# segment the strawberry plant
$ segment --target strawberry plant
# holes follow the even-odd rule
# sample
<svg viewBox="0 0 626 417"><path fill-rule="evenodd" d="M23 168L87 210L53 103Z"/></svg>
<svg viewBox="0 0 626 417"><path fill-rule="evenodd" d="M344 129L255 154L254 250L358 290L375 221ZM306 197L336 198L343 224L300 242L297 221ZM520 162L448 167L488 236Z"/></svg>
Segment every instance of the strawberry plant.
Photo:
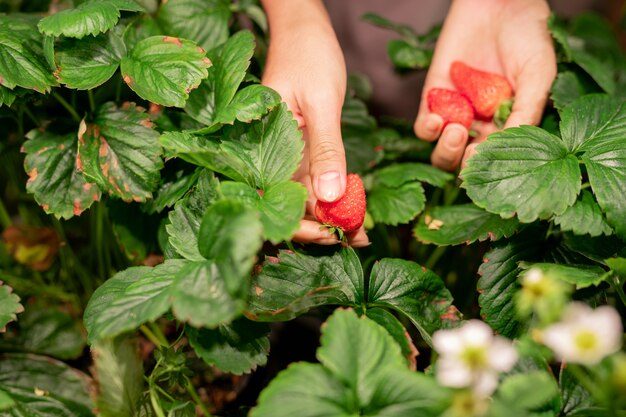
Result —
<svg viewBox="0 0 626 417"><path fill-rule="evenodd" d="M290 241L306 211L307 189L291 178L300 164L304 145L298 125L277 92L260 84L267 44L267 24L260 6L251 0L107 0L15 1L0 4L0 172L2 241L0 253L0 416L332 416L622 416L626 409L626 356L623 351L626 269L626 105L623 97L626 61L615 35L600 16L584 14L567 21L554 17L548 22L560 58L559 69L541 125L510 128L491 134L457 177L428 165L431 143L416 140L409 121L372 117L366 105L373 91L365 76L350 75L341 122L349 175L346 195L335 203L317 203L316 218L338 233L366 226L372 244L368 247L301 245ZM499 117L498 106L512 98L502 79L453 64L456 91L435 89L428 104L447 121L471 125L473 119ZM365 20L398 33L387 49L394 64L404 71L427 68L438 29L423 35L370 13ZM486 98L485 87L498 93Z"/></svg>

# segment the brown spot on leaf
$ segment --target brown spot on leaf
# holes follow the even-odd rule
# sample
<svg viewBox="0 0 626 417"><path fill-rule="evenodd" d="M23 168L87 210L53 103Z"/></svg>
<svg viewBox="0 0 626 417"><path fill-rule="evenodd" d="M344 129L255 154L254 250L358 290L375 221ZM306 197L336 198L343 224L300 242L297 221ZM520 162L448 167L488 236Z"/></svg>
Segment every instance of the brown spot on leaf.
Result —
<svg viewBox="0 0 626 417"><path fill-rule="evenodd" d="M207 57L205 57L202 59L203 63L204 63L209 66L213 64L212 63L211 60Z"/></svg>
<svg viewBox="0 0 626 417"><path fill-rule="evenodd" d="M123 186L125 191L128 192L130 191L130 187L128 183L124 183Z"/></svg>
<svg viewBox="0 0 626 417"><path fill-rule="evenodd" d="M280 259L277 257L272 256L268 256L267 258L266 256L266 261L272 264L276 264L280 263Z"/></svg>
<svg viewBox="0 0 626 417"><path fill-rule="evenodd" d="M492 232L488 232L488 235L489 239L493 241L496 240L495 234Z"/></svg>
<svg viewBox="0 0 626 417"><path fill-rule="evenodd" d="M265 196L264 195L264 190L260 189L258 189L256 190L258 195L261 197Z"/></svg>
<svg viewBox="0 0 626 417"><path fill-rule="evenodd" d="M79 199L75 199L73 202L73 211L74 215L78 216L82 213L83 209L81 208L81 204Z"/></svg>
<svg viewBox="0 0 626 417"><path fill-rule="evenodd" d="M108 177L109 170L110 166L109 167L109 162L103 162L105 163L101 164L101 168L102 172L105 177Z"/></svg>
<svg viewBox="0 0 626 417"><path fill-rule="evenodd" d="M20 152L22 153L26 153L26 151L24 146L23 144L20 148Z"/></svg>
<svg viewBox="0 0 626 417"><path fill-rule="evenodd" d="M100 197L98 193L94 193L93 197L93 201L97 201L95 202L99 201Z"/></svg>
<svg viewBox="0 0 626 417"><path fill-rule="evenodd" d="M180 39L176 37L166 36L163 37L163 42L170 43L172 43L180 47L182 47L182 43Z"/></svg>
<svg viewBox="0 0 626 417"><path fill-rule="evenodd" d="M85 192L89 192L92 186L92 184L90 183L85 183L82 188Z"/></svg>
<svg viewBox="0 0 626 417"><path fill-rule="evenodd" d="M58 81L60 78L61 67L57 67L54 71L53 74L53 75Z"/></svg>
<svg viewBox="0 0 626 417"><path fill-rule="evenodd" d="M141 125L147 128L153 128L154 125L150 119L146 118L141 121L140 124Z"/></svg>
<svg viewBox="0 0 626 417"><path fill-rule="evenodd" d="M255 286L254 289L256 295L259 296L265 291L260 287L258 286Z"/></svg>
<svg viewBox="0 0 626 417"><path fill-rule="evenodd" d="M44 211L48 212L49 210L49 205L47 204L42 204L41 207L42 207Z"/></svg>
<svg viewBox="0 0 626 417"><path fill-rule="evenodd" d="M101 138L101 142L99 148L99 157L103 158L107 156L108 154L109 148L108 144L104 138Z"/></svg>
<svg viewBox="0 0 626 417"><path fill-rule="evenodd" d="M123 81L128 85L130 86L134 83L133 82L132 78L128 75L124 75L123 77Z"/></svg>
<svg viewBox="0 0 626 417"><path fill-rule="evenodd" d="M439 230L444 224L445 223L441 220L437 219L432 219L432 221L427 224L429 230Z"/></svg>
<svg viewBox="0 0 626 417"><path fill-rule="evenodd" d="M65 148L66 147L65 144L59 144L58 147L59 150L63 151Z"/></svg>
<svg viewBox="0 0 626 417"><path fill-rule="evenodd" d="M155 116L159 115L162 112L163 108L164 107L158 104L150 102L149 109L148 111L150 115Z"/></svg>
<svg viewBox="0 0 626 417"><path fill-rule="evenodd" d="M27 183L31 183L37 179L38 173L37 168L34 168L28 172L28 176L29 176Z"/></svg>
<svg viewBox="0 0 626 417"><path fill-rule="evenodd" d="M374 147L374 151L376 152L380 152L384 150L384 147L382 145L378 145Z"/></svg>
<svg viewBox="0 0 626 417"><path fill-rule="evenodd" d="M460 318L461 319L459 310L454 306L452 305L450 306L449 306L446 312L440 316L442 320L447 321L455 321L453 322L460 321Z"/></svg>
<svg viewBox="0 0 626 417"><path fill-rule="evenodd" d="M409 352L406 357L409 363L409 367L411 371L416 371L416 365L417 363L416 358L419 354L418 350L414 344L409 333L405 329L404 334L407 340L409 348Z"/></svg>
<svg viewBox="0 0 626 417"><path fill-rule="evenodd" d="M121 109L126 110L130 109L132 103L128 101L126 101L122 103L121 108Z"/></svg>
<svg viewBox="0 0 626 417"><path fill-rule="evenodd" d="M83 169L83 164L79 154L77 154L76 159L76 166L77 170L82 171Z"/></svg>

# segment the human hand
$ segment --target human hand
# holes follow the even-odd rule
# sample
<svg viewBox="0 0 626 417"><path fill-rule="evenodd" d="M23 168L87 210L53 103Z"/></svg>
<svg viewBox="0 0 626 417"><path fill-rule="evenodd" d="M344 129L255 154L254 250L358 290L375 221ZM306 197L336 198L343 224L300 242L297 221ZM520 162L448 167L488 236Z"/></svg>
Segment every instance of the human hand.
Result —
<svg viewBox="0 0 626 417"><path fill-rule="evenodd" d="M551 11L544 0L455 0L444 23L424 85L419 112L414 127L416 135L421 139L429 141L439 140L431 156L433 165L446 170L454 170L475 152L475 147L498 128L491 122L475 121L472 128L477 132L476 138L469 138L468 130L460 124L452 123L443 128L443 118L428 111L426 96L431 88L437 87L455 89L449 77L449 69L452 62L461 61L480 70L504 75L513 88L515 96L512 111L504 128L527 124L534 125L540 122L551 85L556 75L556 60L552 40L547 27L547 20Z"/></svg>
<svg viewBox="0 0 626 417"><path fill-rule="evenodd" d="M305 143L302 162L294 178L306 185L308 192L307 213L293 239L302 243L335 244L339 242L336 237L314 219L314 208L317 200L332 202L344 195L346 184L346 164L340 126L341 113L346 87L346 71L343 55L323 5L320 0L294 0L286 1L264 0L263 4L268 15L271 33L271 38L265 70L261 82L277 91L290 109L303 132ZM356 247L369 245L367 235L362 227L347 236L350 244Z"/></svg>

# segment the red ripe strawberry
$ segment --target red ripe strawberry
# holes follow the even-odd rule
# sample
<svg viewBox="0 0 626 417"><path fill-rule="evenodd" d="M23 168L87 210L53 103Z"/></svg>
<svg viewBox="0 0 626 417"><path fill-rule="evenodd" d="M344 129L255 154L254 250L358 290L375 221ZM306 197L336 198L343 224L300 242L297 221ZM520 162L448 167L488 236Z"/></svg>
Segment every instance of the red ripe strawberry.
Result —
<svg viewBox="0 0 626 417"><path fill-rule="evenodd" d="M364 187L361 178L356 174L347 174L346 190L343 196L334 202L325 202L318 200L315 207L315 215L318 221L322 223L342 230L347 233L355 231L360 228L364 221L366 209L366 199Z"/></svg>
<svg viewBox="0 0 626 417"><path fill-rule="evenodd" d="M512 88L506 78L498 74L482 71L471 67L459 61L454 61L450 68L450 75L451 79L458 91L468 98L473 106L478 119L485 120L490 120L501 105L510 105L513 92Z"/></svg>
<svg viewBox="0 0 626 417"><path fill-rule="evenodd" d="M439 115L444 119L444 126L450 123L459 123L469 129L473 121L474 111L471 104L468 99L458 92L453 90L438 88L432 88L427 95L427 103L430 111Z"/></svg>

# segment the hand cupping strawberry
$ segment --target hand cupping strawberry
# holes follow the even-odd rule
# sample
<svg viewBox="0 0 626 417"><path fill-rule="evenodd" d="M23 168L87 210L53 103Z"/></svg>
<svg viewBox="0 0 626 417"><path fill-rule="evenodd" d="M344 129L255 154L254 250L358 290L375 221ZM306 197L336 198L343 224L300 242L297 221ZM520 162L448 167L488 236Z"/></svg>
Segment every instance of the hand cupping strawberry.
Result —
<svg viewBox="0 0 626 417"><path fill-rule="evenodd" d="M492 119L497 126L501 128L508 116L512 105L513 90L506 78L501 75L480 70L469 66L459 61L454 61L450 67L450 77L457 91L438 88L434 88L429 91L427 97L429 110L439 115L444 119L444 123L459 123L469 128L473 119L487 121ZM465 98L472 108L471 117L467 117L467 111L464 103L459 97Z"/></svg>
<svg viewBox="0 0 626 417"><path fill-rule="evenodd" d="M366 209L366 199L364 187L361 178L356 174L348 174L346 184L346 189L344 195L334 202L325 202L318 200L315 207L315 215L318 221L323 224L331 227L342 233L349 233L358 230L362 225L364 221Z"/></svg>

